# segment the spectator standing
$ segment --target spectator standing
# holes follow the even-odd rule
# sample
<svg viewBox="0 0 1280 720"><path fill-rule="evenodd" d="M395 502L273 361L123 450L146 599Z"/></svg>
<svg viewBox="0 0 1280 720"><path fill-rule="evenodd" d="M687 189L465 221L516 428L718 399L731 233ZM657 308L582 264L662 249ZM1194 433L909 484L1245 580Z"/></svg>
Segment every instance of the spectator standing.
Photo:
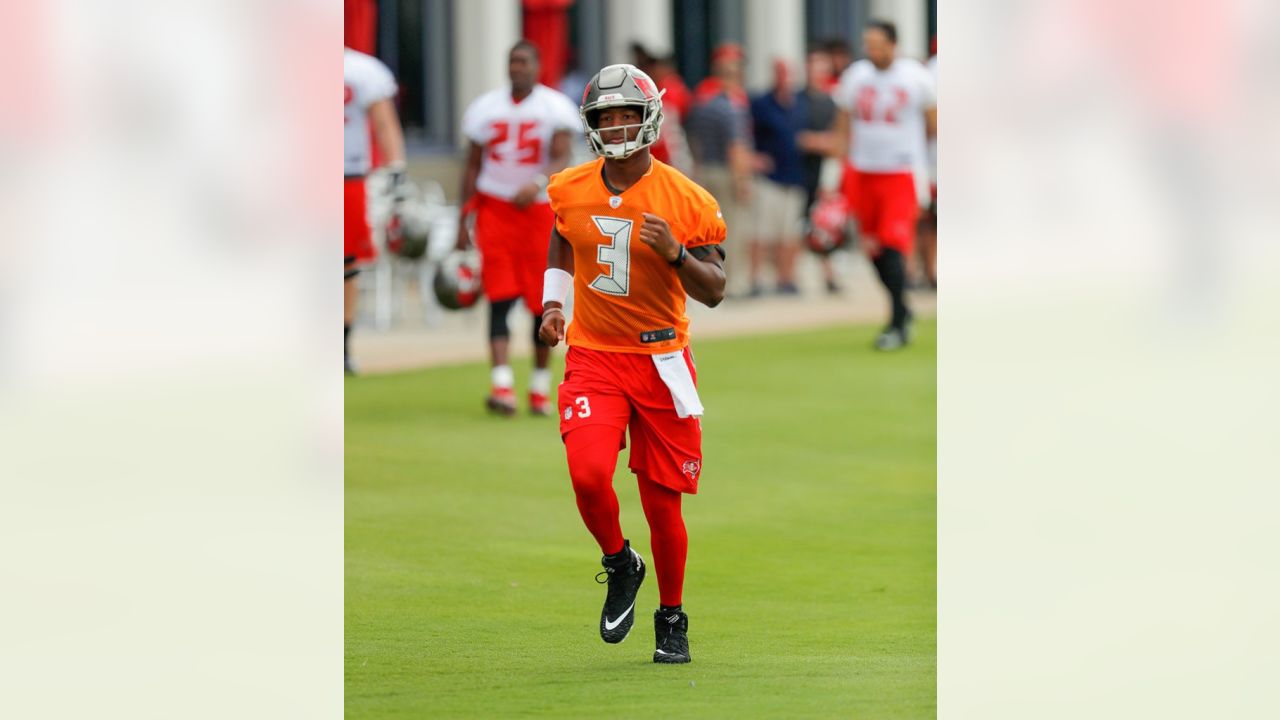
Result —
<svg viewBox="0 0 1280 720"><path fill-rule="evenodd" d="M830 95L830 90L834 81L833 64L830 55L821 47L813 47L806 54L806 85L797 95L797 103L804 118L803 129L797 135L797 145L800 151L805 194L805 209L806 217L812 210L817 201L824 162L831 162L829 156L834 146L833 126L836 118L837 108ZM824 281L828 294L836 294L840 292L830 252L819 255Z"/></svg>
<svg viewBox="0 0 1280 720"><path fill-rule="evenodd" d="M782 295L798 295L795 279L795 267L805 210L804 173L796 136L804 128L805 116L795 90L792 70L783 59L774 62L774 85L771 90L754 98L751 107L754 143L763 172L756 177L750 248L751 297L764 295L763 272L767 254L772 254L776 272L776 292Z"/></svg>
<svg viewBox="0 0 1280 720"><path fill-rule="evenodd" d="M827 39L822 43L822 47L830 59L832 66L833 74L826 89L829 92L834 92L836 85L843 74L853 63L855 58L849 41L842 37L835 36Z"/></svg>
<svg viewBox="0 0 1280 720"><path fill-rule="evenodd" d="M746 253L742 252L749 215L747 211L751 198L752 164L750 102L742 84L744 51L737 44L727 43L716 47L711 56L712 75L698 85L686 129L696 168L697 181L717 199L728 228L729 250L726 254L725 269L730 295L743 296L747 292Z"/></svg>

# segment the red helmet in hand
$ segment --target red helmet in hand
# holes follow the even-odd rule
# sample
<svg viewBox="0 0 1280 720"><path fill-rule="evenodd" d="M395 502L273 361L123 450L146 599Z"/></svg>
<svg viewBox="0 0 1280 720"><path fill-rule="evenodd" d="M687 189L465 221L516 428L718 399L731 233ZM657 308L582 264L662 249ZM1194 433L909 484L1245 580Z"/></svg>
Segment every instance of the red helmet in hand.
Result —
<svg viewBox="0 0 1280 720"><path fill-rule="evenodd" d="M475 251L463 251L455 250L442 260L434 277L433 288L438 301L445 308L455 310L467 308L475 305L483 295L481 280L479 259Z"/></svg>
<svg viewBox="0 0 1280 720"><path fill-rule="evenodd" d="M842 193L824 193L811 209L806 240L809 249L816 253L825 255L847 244L849 236L849 211L847 201Z"/></svg>

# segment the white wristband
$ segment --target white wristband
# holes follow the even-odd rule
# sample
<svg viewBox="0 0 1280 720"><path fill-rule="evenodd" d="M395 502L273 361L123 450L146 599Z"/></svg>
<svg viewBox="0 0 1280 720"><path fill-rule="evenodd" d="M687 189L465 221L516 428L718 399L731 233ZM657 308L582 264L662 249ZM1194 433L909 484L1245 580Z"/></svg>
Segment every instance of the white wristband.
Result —
<svg viewBox="0 0 1280 720"><path fill-rule="evenodd" d="M558 302L563 307L567 299L574 278L567 272L558 268L548 268L544 274L544 289L542 301L544 305L548 302Z"/></svg>

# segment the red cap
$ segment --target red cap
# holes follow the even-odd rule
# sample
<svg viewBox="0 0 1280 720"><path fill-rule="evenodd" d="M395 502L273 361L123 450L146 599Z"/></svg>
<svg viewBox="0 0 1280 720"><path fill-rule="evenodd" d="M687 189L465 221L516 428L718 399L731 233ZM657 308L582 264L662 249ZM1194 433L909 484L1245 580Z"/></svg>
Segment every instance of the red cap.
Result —
<svg viewBox="0 0 1280 720"><path fill-rule="evenodd" d="M711 62L715 63L721 60L743 60L744 54L742 47L736 43L731 42L727 42L719 45L714 49L711 55Z"/></svg>

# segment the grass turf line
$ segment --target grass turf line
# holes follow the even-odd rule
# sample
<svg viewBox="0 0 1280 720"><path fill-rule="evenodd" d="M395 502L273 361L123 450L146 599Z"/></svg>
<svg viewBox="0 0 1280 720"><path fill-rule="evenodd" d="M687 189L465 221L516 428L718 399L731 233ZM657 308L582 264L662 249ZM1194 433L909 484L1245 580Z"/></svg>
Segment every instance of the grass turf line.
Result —
<svg viewBox="0 0 1280 720"><path fill-rule="evenodd" d="M704 405L704 468L699 494L683 502L691 543L685 591L693 663L681 667L653 665L652 611L657 605L656 575L651 571L639 596L635 629L621 646L600 642L597 626L604 589L593 581L600 555L576 512L555 417L494 418L482 412L488 370L480 363L355 379L346 384L346 526L345 697L347 717L931 717L935 715L935 466L935 325L918 322L916 342L905 351L884 355L870 349L874 328L854 327L693 343ZM648 531L623 451L615 477L625 535L649 559Z"/></svg>

